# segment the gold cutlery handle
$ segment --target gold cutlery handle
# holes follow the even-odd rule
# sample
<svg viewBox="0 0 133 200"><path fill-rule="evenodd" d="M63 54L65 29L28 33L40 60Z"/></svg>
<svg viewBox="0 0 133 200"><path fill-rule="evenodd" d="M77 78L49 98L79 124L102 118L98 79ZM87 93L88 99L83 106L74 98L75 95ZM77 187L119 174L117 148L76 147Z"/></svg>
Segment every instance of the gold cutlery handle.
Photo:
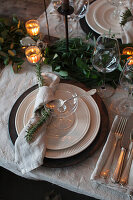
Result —
<svg viewBox="0 0 133 200"><path fill-rule="evenodd" d="M130 170L132 162L133 156L133 149L132 149L128 160L124 170L121 177L120 182L120 184L124 185L127 184Z"/></svg>
<svg viewBox="0 0 133 200"><path fill-rule="evenodd" d="M113 183L114 182L115 184L115 182L119 182L122 170L123 165L126 152L126 149L125 148L121 148L120 156L119 156L117 164L115 170L111 179Z"/></svg>
<svg viewBox="0 0 133 200"><path fill-rule="evenodd" d="M114 155L117 143L118 140L117 139L113 146L112 150L108 158L106 163L103 168L100 174L101 177L103 178L107 178L109 174L110 170Z"/></svg>

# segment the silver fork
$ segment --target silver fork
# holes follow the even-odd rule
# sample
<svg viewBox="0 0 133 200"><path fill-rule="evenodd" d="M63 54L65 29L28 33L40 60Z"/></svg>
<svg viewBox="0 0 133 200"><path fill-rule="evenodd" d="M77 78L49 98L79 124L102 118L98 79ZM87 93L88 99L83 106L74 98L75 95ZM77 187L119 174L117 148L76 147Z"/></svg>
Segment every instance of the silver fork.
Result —
<svg viewBox="0 0 133 200"><path fill-rule="evenodd" d="M120 119L116 129L114 133L115 137L115 141L111 150L111 152L100 174L100 176L103 178L107 178L109 176L111 165L113 160L116 147L119 140L121 139L124 132L127 120L128 119L124 117L120 117Z"/></svg>

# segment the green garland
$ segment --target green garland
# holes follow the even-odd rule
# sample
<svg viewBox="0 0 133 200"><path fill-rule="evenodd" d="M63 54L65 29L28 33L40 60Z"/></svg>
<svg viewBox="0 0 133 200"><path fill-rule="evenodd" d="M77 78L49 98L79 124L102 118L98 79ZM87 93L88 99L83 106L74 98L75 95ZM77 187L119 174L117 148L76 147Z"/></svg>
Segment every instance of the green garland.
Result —
<svg viewBox="0 0 133 200"><path fill-rule="evenodd" d="M85 42L81 39L77 38L73 38L69 40L69 52L66 51L66 42L65 40L61 40L57 41L54 45L50 46L46 49L45 59L44 63L51 65L53 70L54 71L58 72L61 77L67 79L75 79L83 83L87 86L90 87L98 85L103 81L103 74L94 69L92 65L92 56L95 46L95 37L91 43L90 44L89 40L91 36L90 34ZM119 68L113 72L106 75L106 82L107 82L115 87L118 83L121 68L119 65Z"/></svg>
<svg viewBox="0 0 133 200"><path fill-rule="evenodd" d="M13 67L13 65L17 65L18 69L20 68L24 61L25 56L23 50L22 52L22 47L20 43L20 40L24 37L26 36L26 30L23 22L22 22L16 17L12 17L14 18L0 18L0 63L4 66L9 65L7 64L11 63Z"/></svg>

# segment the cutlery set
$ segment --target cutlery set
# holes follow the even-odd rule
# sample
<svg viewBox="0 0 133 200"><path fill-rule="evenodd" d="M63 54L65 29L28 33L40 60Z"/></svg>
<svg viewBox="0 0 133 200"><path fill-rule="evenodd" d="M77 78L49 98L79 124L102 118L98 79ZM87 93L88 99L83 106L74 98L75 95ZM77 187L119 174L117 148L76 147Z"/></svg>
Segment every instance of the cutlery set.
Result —
<svg viewBox="0 0 133 200"><path fill-rule="evenodd" d="M110 154L100 174L101 177L105 179L109 177L109 175L115 152L119 139L121 143L121 145L120 143L121 149L120 154L114 171L112 177L111 176L111 181L114 183L119 183L122 185L124 185L128 183L128 179L131 166L133 157L133 123L132 125L133 119L133 114L129 116L129 118L124 117L120 117L120 119L117 126L115 131L114 132L115 140L112 147ZM128 154L128 159L125 159L126 155L127 150L128 152L129 146L131 147ZM125 167L123 171L123 169L124 163L125 161Z"/></svg>

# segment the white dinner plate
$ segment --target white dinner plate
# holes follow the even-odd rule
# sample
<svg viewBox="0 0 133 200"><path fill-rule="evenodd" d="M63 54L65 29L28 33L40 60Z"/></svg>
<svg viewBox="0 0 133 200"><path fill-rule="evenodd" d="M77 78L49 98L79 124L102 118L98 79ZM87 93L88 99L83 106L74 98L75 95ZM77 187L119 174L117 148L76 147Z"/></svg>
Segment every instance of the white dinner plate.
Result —
<svg viewBox="0 0 133 200"><path fill-rule="evenodd" d="M108 0L102 0L97 6L94 11L94 19L96 23L97 24L102 28L107 31L111 30L111 32L113 32L120 33L121 29L120 25L120 21L116 18L114 18L113 13L115 9L115 7L114 6L109 4L107 1Z"/></svg>
<svg viewBox="0 0 133 200"><path fill-rule="evenodd" d="M79 99L78 104L78 106L76 112L72 114L73 115L63 120L69 120L67 121L73 120L72 126L70 126L70 128L62 129L58 129L53 125L55 124L51 122L47 128L46 139L47 149L58 150L67 148L75 144L81 140L85 135L88 130L90 123L90 113L88 108L85 102L81 99ZM18 109L16 116L16 128L18 133L20 133L22 129L28 122L32 115L34 107L36 95L38 90L37 88L36 90L30 93L22 102L19 108ZM24 116L22 116L22 113L24 109L25 111ZM34 100L30 101L32 97L32 99ZM61 97L56 97L59 98ZM23 122L22 120L23 117ZM72 120L71 118L72 116Z"/></svg>
<svg viewBox="0 0 133 200"><path fill-rule="evenodd" d="M81 98L83 99L83 100L86 104L90 112L90 125L88 130L83 138L78 142L74 145L68 148L58 150L54 150L48 149L47 148L45 157L50 158L54 158L56 159L61 158L65 158L70 157L79 153L88 147L94 140L98 132L100 124L100 114L99 109L96 103L92 97L90 96L86 96ZM78 94L76 95L80 95L84 93L84 90L76 86L70 85L72 84L67 84L61 83L60 86L60 88L65 90L74 91ZM25 99L29 96L28 101L32 102L33 100L32 96L29 94ZM15 121L16 123L16 128L18 125L18 120L17 118L18 114L17 112ZM26 107L24 111L24 108L21 113L21 117L25 115ZM21 120L24 125L23 118L25 117L22 117ZM27 106L28 107L29 103ZM23 124L23 126L22 129L24 126Z"/></svg>
<svg viewBox="0 0 133 200"><path fill-rule="evenodd" d="M107 4L106 0L97 0L91 4L90 5L88 10L85 16L86 21L89 27L90 25L91 29L99 34L109 34L109 30L105 30L105 26L103 29L103 22L101 26L100 18L97 23L96 21L95 14L95 12L99 7L101 4L105 5ZM120 32L111 31L111 34L115 34L116 38L120 38ZM103 10L100 10L100 14L102 11ZM103 16L101 20L103 20L103 17L105 16ZM102 9L104 7L103 5ZM97 10L96 14L98 12ZM98 23L99 21L99 25Z"/></svg>

